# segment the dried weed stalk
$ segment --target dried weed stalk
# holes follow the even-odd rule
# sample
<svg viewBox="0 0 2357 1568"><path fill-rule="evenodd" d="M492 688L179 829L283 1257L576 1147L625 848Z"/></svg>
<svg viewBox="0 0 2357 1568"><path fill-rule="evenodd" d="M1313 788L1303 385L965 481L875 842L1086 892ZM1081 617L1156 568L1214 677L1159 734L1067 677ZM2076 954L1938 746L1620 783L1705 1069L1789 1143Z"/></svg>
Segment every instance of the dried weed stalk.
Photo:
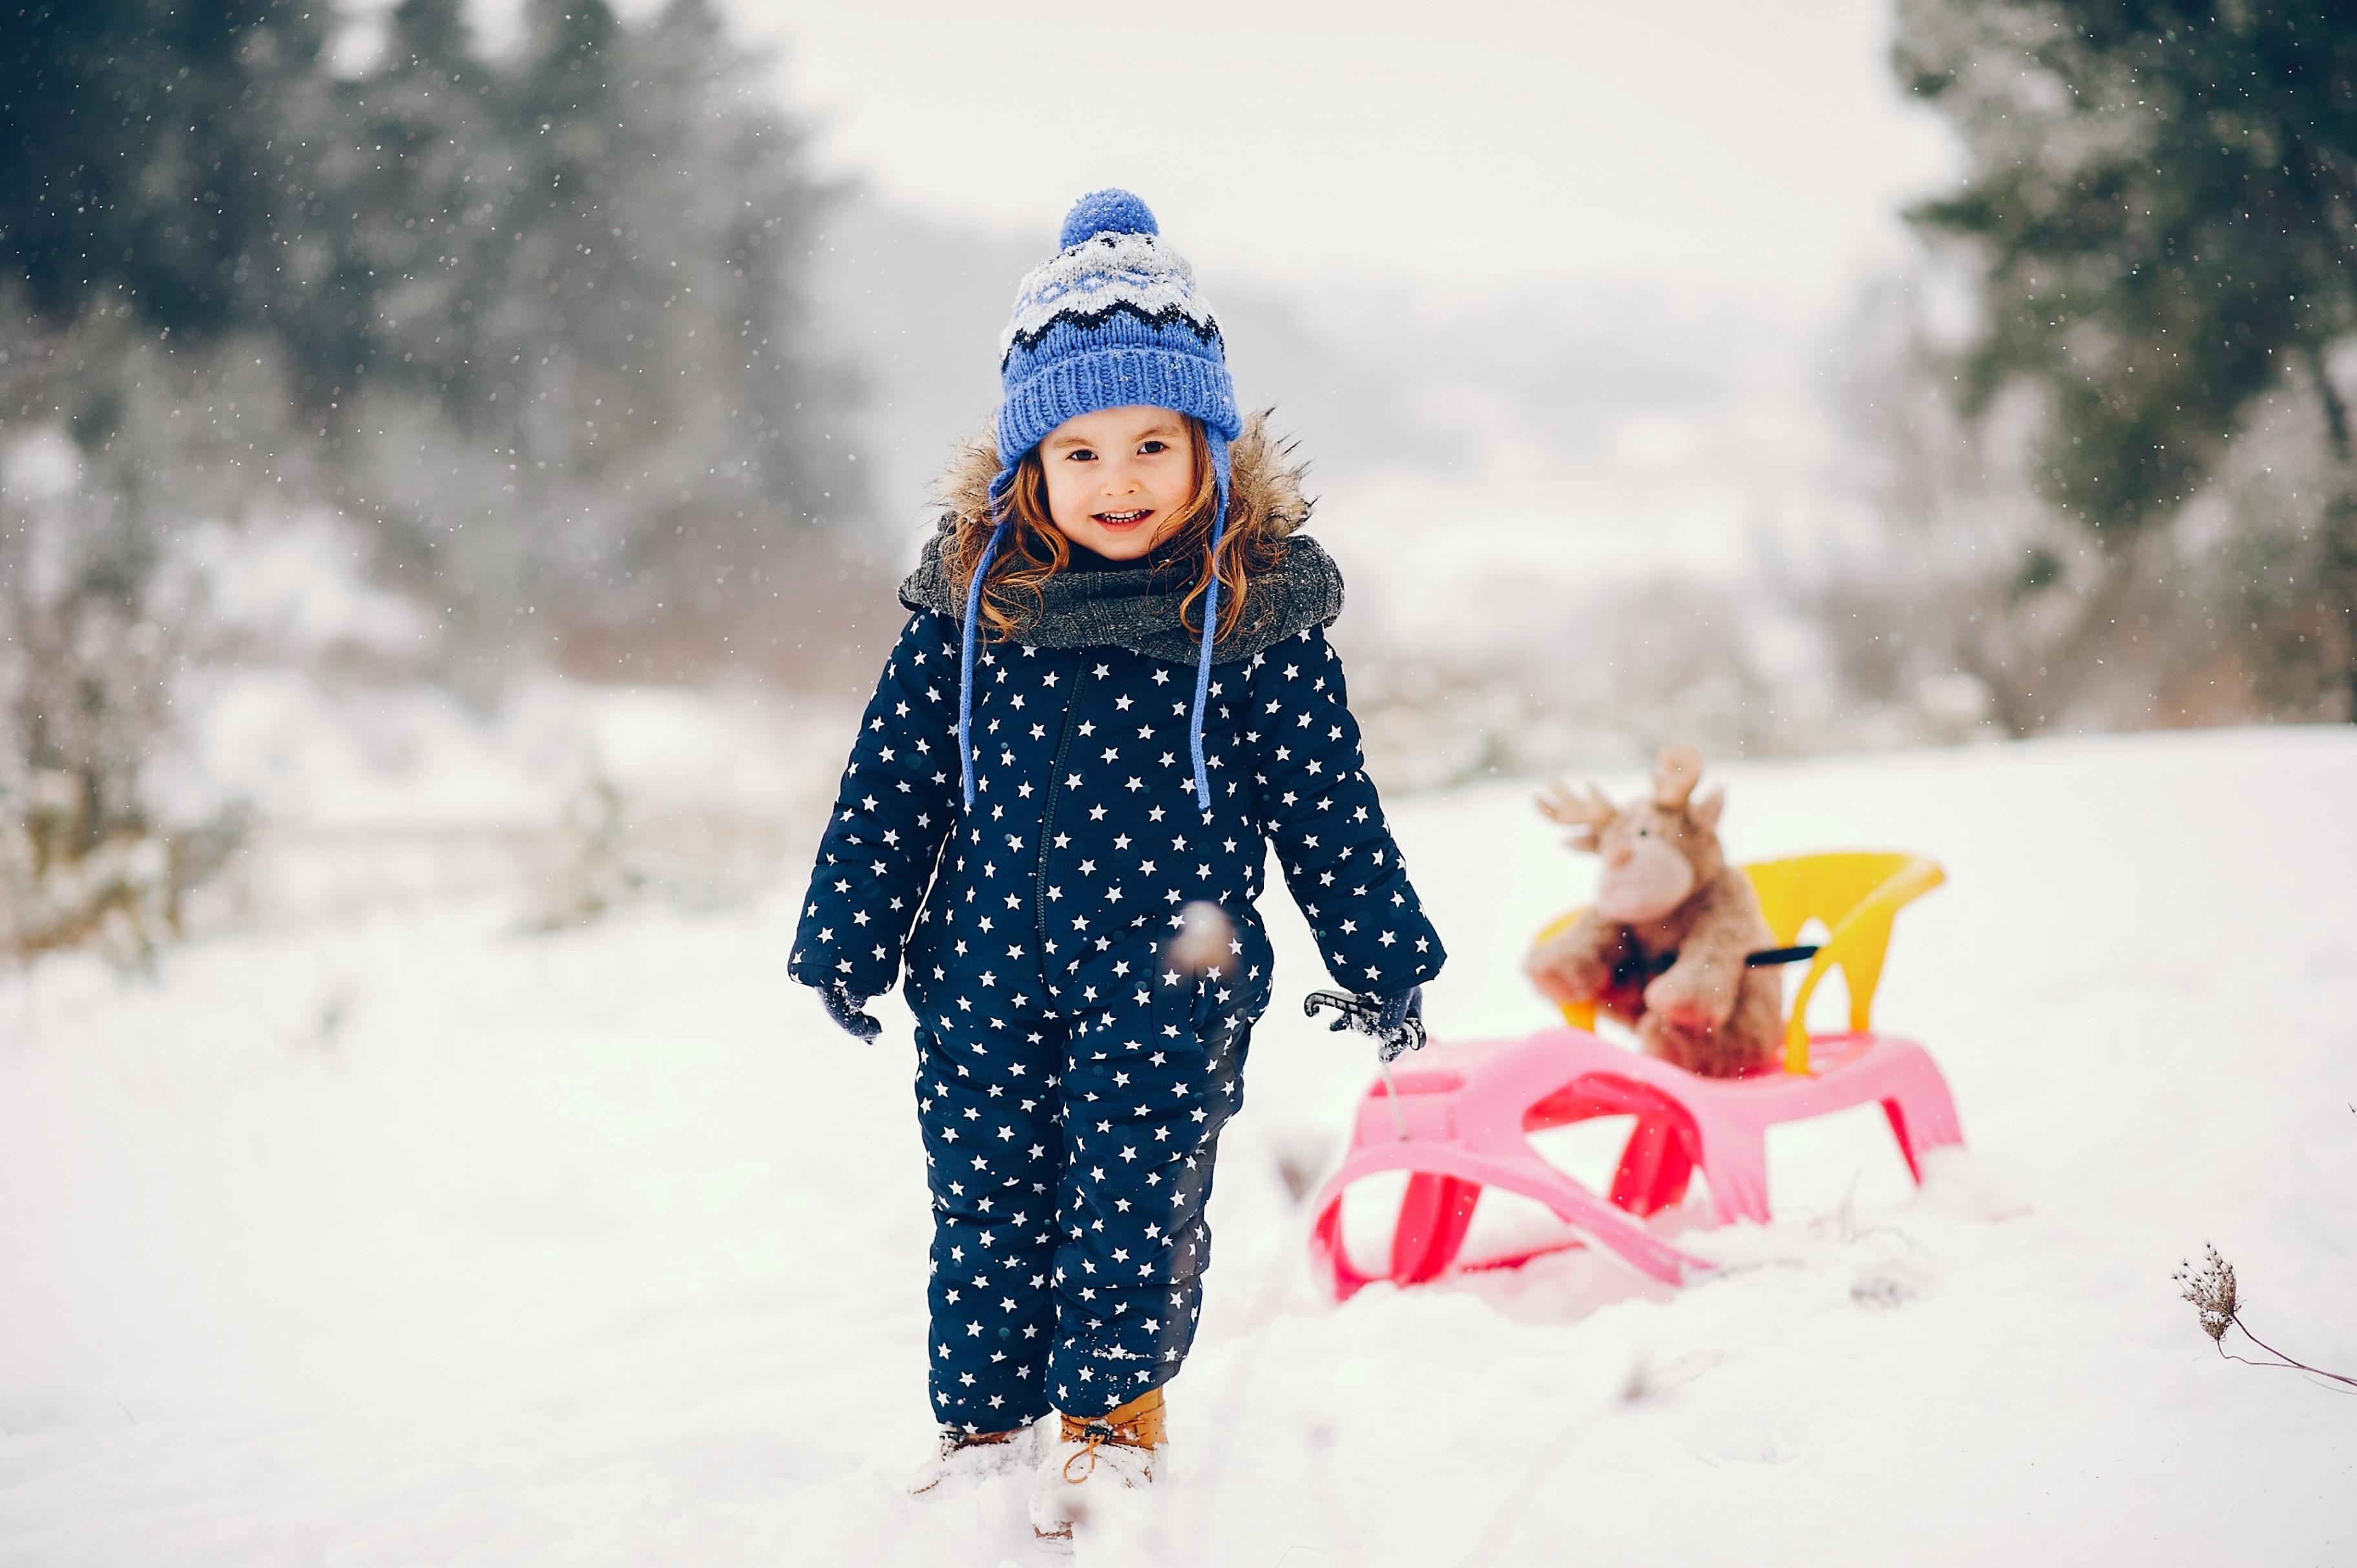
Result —
<svg viewBox="0 0 2357 1568"><path fill-rule="evenodd" d="M2182 1298L2196 1306L2201 1326L2224 1359L2252 1365L2282 1367L2326 1379L2357 1392L2357 1379L2317 1369L2292 1359L2258 1339L2239 1317L2239 1300L2234 1268L2211 1245L2205 1245L2205 1263L2197 1271L2188 1260L2172 1277L2180 1284ZM2225 1351L2222 1339L2231 1328L2274 1359L2262 1360Z"/></svg>

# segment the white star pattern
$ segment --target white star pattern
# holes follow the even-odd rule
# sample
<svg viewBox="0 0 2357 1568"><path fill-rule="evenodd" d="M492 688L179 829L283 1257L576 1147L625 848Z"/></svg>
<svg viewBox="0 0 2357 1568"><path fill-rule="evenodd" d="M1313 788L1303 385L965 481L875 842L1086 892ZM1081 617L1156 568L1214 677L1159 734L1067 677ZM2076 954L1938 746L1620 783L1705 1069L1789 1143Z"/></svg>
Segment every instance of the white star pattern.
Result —
<svg viewBox="0 0 2357 1568"><path fill-rule="evenodd" d="M1444 955L1409 883L1363 766L1337 657L1316 628L1214 671L1203 731L1213 806L1197 807L1189 752L1157 735L1164 701L1184 739L1194 670L1113 647L1063 650L997 643L976 650L973 710L974 808L963 814L956 769L957 628L946 618L920 611L904 629L867 708L823 842L789 967L805 983L838 980L862 999L890 989L907 959L905 995L919 1023L918 1101L933 1201L931 1397L937 1417L969 1430L1002 1430L1058 1405L1074 1414L1096 1414L1172 1375L1192 1341L1211 1238L1202 1219L1220 1131L1239 1105L1251 1025L1269 1004L1272 955L1254 909L1270 847L1337 980L1353 990L1401 991L1437 973ZM1219 903L1236 923L1228 961L1198 977L1163 965L1157 943L1190 900Z"/></svg>

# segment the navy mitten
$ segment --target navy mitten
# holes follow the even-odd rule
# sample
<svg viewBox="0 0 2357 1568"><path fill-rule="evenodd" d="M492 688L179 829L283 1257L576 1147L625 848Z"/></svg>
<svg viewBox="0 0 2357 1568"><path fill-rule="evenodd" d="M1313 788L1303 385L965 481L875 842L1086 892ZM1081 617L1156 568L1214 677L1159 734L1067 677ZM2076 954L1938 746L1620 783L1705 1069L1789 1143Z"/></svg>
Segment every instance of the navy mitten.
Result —
<svg viewBox="0 0 2357 1568"><path fill-rule="evenodd" d="M861 1041L873 1041L880 1033L881 1024L865 1012L866 999L855 998L842 983L835 982L817 988L830 1017L842 1028Z"/></svg>

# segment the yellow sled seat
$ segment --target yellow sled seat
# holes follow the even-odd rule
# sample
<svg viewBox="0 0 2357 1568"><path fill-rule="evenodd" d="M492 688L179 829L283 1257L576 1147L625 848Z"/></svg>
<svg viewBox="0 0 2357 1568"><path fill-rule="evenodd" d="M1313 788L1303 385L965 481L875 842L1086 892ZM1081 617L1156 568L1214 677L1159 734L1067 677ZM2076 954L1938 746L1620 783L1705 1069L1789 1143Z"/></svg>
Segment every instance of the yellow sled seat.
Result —
<svg viewBox="0 0 2357 1568"><path fill-rule="evenodd" d="M1810 1072L1809 1038L1804 1022L1810 1000L1826 974L1839 966L1849 997L1849 1030L1861 1034L1871 1027L1871 1009L1898 910L1944 881L1944 871L1931 858L1903 852L1824 852L1741 865L1754 888L1778 947L1794 945L1810 921L1821 922L1828 933L1794 993L1785 1026L1785 1071L1799 1076ZM1593 1031L1596 1010L1592 1004L1564 1004L1560 1010L1573 1027ZM1579 908L1553 921L1538 934L1541 943L1568 928L1585 910Z"/></svg>

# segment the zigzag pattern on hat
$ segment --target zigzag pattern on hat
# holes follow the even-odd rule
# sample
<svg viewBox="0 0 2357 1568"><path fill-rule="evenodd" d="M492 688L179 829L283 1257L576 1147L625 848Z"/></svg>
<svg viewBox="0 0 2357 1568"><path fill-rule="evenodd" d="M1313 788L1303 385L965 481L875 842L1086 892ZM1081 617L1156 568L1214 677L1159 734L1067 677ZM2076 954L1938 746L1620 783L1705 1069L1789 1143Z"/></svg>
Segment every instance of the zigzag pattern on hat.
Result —
<svg viewBox="0 0 2357 1568"><path fill-rule="evenodd" d="M1154 234L1107 232L1069 247L1026 275L1019 286L1013 317L1001 337L1002 359L1023 335L1037 337L1059 317L1074 318L1101 314L1125 302L1150 319L1173 311L1192 325L1216 334L1216 320L1195 286L1191 268L1181 256L1162 247Z"/></svg>
<svg viewBox="0 0 2357 1568"><path fill-rule="evenodd" d="M1222 342L1219 326L1208 314L1199 315L1175 304L1152 313L1130 299L1118 299L1100 309L1085 312L1058 311L1037 331L1013 331L1008 336L1007 358L1017 349L1032 353L1059 327L1087 330L1099 328L1122 317L1131 317L1146 328L1157 331L1169 328L1183 328L1206 345L1219 347Z"/></svg>

